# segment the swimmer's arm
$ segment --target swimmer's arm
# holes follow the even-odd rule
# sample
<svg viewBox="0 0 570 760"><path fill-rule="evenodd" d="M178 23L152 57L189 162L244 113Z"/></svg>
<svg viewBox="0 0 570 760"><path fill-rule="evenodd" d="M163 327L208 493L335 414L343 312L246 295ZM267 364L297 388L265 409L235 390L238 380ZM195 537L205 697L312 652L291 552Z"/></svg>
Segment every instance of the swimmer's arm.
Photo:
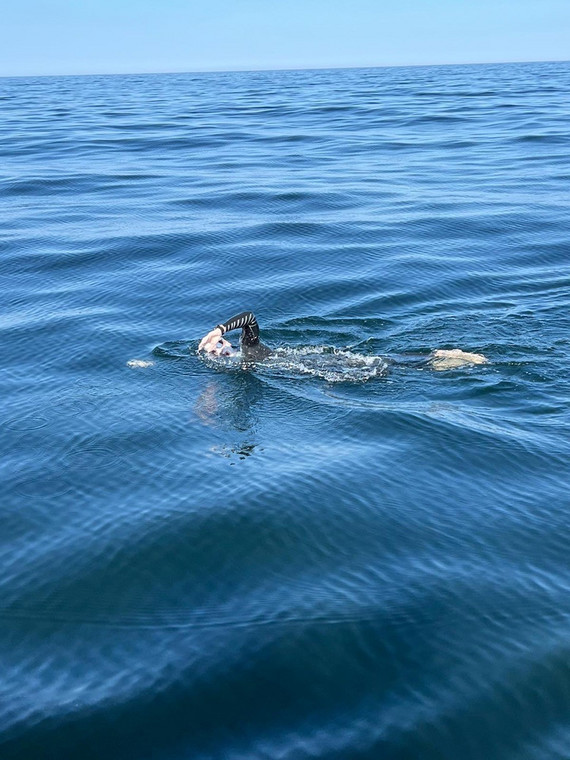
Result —
<svg viewBox="0 0 570 760"><path fill-rule="evenodd" d="M219 324L216 328L221 329L222 336L226 331L227 332L248 326L257 326L257 321L255 315L250 311L245 311L233 317L224 323Z"/></svg>
<svg viewBox="0 0 570 760"><path fill-rule="evenodd" d="M242 328L249 325L253 326L257 326L257 321L255 315L250 311L240 313L224 323L220 324L203 337L199 344L198 351L204 350L209 352L214 351L217 344L225 333L237 329Z"/></svg>

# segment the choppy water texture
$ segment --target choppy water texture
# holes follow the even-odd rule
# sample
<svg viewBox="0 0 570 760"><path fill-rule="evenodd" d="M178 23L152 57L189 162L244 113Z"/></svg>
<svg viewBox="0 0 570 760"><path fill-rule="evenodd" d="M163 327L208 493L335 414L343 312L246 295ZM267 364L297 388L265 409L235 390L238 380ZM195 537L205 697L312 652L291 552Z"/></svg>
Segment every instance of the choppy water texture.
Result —
<svg viewBox="0 0 570 760"><path fill-rule="evenodd" d="M570 64L532 64L368 70L0 80L1 307L0 757L22 759L253 760L323 758L339 760L566 760L570 757L569 420L570 245L568 228ZM197 358L196 343L216 323L246 308L257 312L264 341L279 350L273 365L252 369ZM457 348L487 355L489 364L436 372L416 360L436 348Z"/></svg>

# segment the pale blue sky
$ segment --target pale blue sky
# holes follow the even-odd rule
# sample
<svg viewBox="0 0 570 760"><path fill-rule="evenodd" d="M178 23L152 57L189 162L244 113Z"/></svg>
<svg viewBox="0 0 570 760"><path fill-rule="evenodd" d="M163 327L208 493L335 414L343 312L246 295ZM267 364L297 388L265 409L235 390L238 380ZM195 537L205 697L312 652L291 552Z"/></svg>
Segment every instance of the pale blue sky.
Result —
<svg viewBox="0 0 570 760"><path fill-rule="evenodd" d="M570 60L570 0L12 0L4 3L0 20L0 75L111 73L400 65L480 62Z"/></svg>

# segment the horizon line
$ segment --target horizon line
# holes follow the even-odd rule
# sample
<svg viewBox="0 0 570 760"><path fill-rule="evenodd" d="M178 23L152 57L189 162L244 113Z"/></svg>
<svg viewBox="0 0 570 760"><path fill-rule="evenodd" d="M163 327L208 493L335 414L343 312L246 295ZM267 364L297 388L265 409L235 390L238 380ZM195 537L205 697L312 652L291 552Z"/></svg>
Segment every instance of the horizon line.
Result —
<svg viewBox="0 0 570 760"><path fill-rule="evenodd" d="M483 66L544 63L570 63L570 59L548 59L546 60L524 60L469 62L462 62L399 64L382 64L338 66L311 66L303 67L289 66L269 68L224 68L153 71L107 72L40 74L0 74L0 79L51 78L65 77L148 76L196 74L249 73L258 73L314 71L334 71L372 69L413 68L421 68L455 66Z"/></svg>

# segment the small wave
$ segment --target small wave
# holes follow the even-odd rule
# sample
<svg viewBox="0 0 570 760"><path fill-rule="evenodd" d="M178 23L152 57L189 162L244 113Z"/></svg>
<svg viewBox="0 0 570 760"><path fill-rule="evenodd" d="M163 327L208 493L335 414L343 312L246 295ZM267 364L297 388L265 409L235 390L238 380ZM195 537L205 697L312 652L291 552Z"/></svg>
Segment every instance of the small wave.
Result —
<svg viewBox="0 0 570 760"><path fill-rule="evenodd" d="M167 341L155 347L152 352L154 356L173 359L188 358L192 353L188 341Z"/></svg>
<svg viewBox="0 0 570 760"><path fill-rule="evenodd" d="M417 97L435 97L439 98L450 97L456 98L463 97L488 97L500 94L494 90L459 90L451 88L448 90L436 90L418 91L413 94Z"/></svg>
<svg viewBox="0 0 570 760"><path fill-rule="evenodd" d="M568 137L564 134L558 134L532 133L518 136L513 139L514 142L525 143L540 143L545 144L566 145L568 142Z"/></svg>

